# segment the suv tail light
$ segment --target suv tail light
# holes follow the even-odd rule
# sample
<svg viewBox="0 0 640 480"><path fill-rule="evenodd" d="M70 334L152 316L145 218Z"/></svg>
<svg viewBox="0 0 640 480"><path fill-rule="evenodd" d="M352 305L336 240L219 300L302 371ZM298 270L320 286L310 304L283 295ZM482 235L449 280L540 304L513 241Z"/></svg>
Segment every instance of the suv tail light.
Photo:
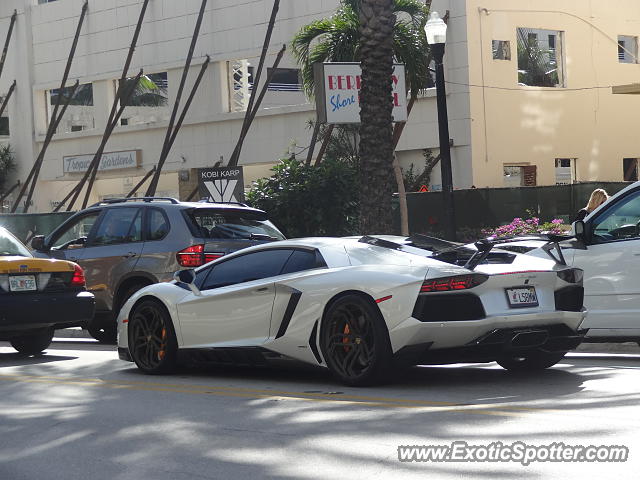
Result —
<svg viewBox="0 0 640 480"><path fill-rule="evenodd" d="M85 275L83 270L80 266L76 264L74 270L74 272L70 285L74 287L84 287L86 286L86 282Z"/></svg>
<svg viewBox="0 0 640 480"><path fill-rule="evenodd" d="M186 248L177 253L176 257L179 264L184 267L193 268L198 267L222 257L225 253L205 253L204 251L205 245L201 244L197 244Z"/></svg>
<svg viewBox="0 0 640 480"><path fill-rule="evenodd" d="M460 275L426 280L423 284L420 290L421 293L441 292L450 291L459 291L473 288L487 281L489 277L488 275L478 274L473 274L469 275Z"/></svg>

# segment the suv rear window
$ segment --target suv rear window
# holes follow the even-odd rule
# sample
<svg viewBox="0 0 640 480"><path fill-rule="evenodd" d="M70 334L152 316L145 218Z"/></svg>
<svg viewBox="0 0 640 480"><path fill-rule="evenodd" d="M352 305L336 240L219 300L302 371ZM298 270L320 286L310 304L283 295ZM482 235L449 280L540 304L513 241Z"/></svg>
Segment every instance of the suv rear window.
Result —
<svg viewBox="0 0 640 480"><path fill-rule="evenodd" d="M245 210L221 209L211 209L199 208L187 212L187 217L194 235L201 238L212 239L245 239L268 240L281 240L285 239L284 235L267 219L264 213Z"/></svg>

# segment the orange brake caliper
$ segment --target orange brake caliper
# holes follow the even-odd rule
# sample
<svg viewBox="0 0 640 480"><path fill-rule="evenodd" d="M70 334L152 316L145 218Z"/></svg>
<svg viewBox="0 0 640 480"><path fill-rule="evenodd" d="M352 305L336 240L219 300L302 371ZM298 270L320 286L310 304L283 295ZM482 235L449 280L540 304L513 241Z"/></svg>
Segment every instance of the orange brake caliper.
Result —
<svg viewBox="0 0 640 480"><path fill-rule="evenodd" d="M165 351L167 335L166 328L162 328L162 341L158 354L158 358L159 360L163 360L165 356L166 352Z"/></svg>
<svg viewBox="0 0 640 480"><path fill-rule="evenodd" d="M345 324L345 326L343 332L345 336L342 341L343 344L345 344L349 343L349 339L346 336L350 334L350 330L348 324ZM343 347L345 351L345 352L349 352L350 348L349 346L345 346Z"/></svg>

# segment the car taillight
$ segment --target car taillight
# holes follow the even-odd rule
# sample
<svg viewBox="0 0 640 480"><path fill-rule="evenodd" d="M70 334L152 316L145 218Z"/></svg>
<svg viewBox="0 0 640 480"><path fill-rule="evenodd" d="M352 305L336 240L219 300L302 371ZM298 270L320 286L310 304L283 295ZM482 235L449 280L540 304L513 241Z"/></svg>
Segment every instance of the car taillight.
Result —
<svg viewBox="0 0 640 480"><path fill-rule="evenodd" d="M461 275L425 280L419 292L424 293L439 292L464 290L473 288L485 282L489 278L487 275L477 274L473 274L469 275Z"/></svg>
<svg viewBox="0 0 640 480"><path fill-rule="evenodd" d="M205 253L204 251L205 245L201 244L195 245L186 248L177 253L176 257L179 264L184 267L193 268L198 267L222 257L224 253Z"/></svg>
<svg viewBox="0 0 640 480"><path fill-rule="evenodd" d="M584 273L582 269L576 268L571 268L563 270L557 272L558 277L568 283L579 284L583 282Z"/></svg>
<svg viewBox="0 0 640 480"><path fill-rule="evenodd" d="M70 285L76 287L84 287L86 286L86 282L85 275L83 270L80 266L76 264L74 269L74 273Z"/></svg>
<svg viewBox="0 0 640 480"><path fill-rule="evenodd" d="M225 254L211 253L205 253L205 263L208 263L216 260L222 257Z"/></svg>

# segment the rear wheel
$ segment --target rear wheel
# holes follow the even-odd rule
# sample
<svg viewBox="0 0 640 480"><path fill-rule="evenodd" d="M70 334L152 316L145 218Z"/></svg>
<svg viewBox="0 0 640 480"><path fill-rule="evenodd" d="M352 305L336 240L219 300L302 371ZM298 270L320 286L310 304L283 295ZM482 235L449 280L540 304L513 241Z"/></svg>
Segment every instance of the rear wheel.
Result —
<svg viewBox="0 0 640 480"><path fill-rule="evenodd" d="M321 329L320 341L323 354L329 370L343 383L354 386L361 386L368 385L385 380L391 365L392 356L388 333L382 317L377 308L364 298L357 295L347 295L331 304L325 314Z"/></svg>
<svg viewBox="0 0 640 480"><path fill-rule="evenodd" d="M497 363L505 369L515 371L525 371L542 370L553 366L562 360L566 354L566 352L550 352L536 351L523 356L505 356L497 360Z"/></svg>
<svg viewBox="0 0 640 480"><path fill-rule="evenodd" d="M165 308L157 302L152 300L145 300L134 307L129 317L128 333L129 337L129 351L132 358L140 370L148 374L159 374L171 371L176 366L177 348L177 342L174 329L169 315Z"/></svg>
<svg viewBox="0 0 640 480"><path fill-rule="evenodd" d="M99 316L94 317L94 318L87 328L90 335L101 343L108 344L116 344L117 330L114 316L108 313L104 318Z"/></svg>
<svg viewBox="0 0 640 480"><path fill-rule="evenodd" d="M21 353L28 355L35 355L40 353L50 346L54 333L54 328L48 328L37 332L12 338L10 343L14 349Z"/></svg>

